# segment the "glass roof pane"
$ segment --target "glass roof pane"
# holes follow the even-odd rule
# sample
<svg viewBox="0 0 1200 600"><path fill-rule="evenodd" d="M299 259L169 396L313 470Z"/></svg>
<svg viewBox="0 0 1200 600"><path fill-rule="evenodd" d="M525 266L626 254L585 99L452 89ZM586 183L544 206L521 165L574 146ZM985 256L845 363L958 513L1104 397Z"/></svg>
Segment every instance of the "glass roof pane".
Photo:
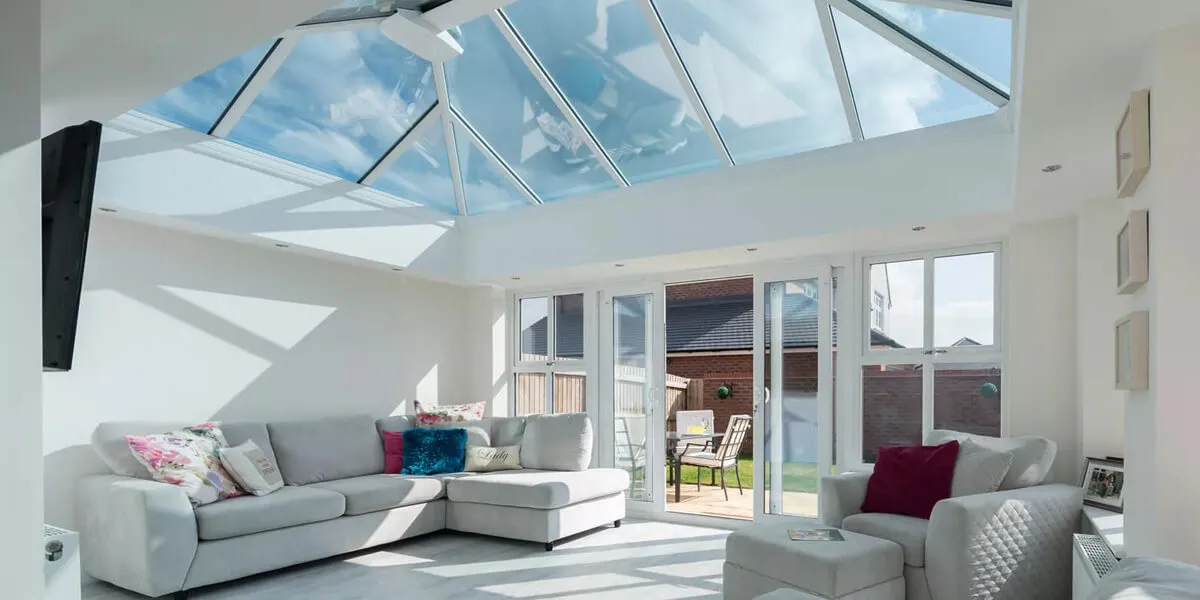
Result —
<svg viewBox="0 0 1200 600"><path fill-rule="evenodd" d="M451 103L498 154L544 202L615 188L616 184L585 143L585 133L571 126L489 17L484 16L461 26L458 32L464 54L446 63L447 81Z"/></svg>
<svg viewBox="0 0 1200 600"><path fill-rule="evenodd" d="M657 0L656 5L685 64L736 163L744 163L814 150L851 141L850 132L814 2L780 2L776 0Z"/></svg>
<svg viewBox="0 0 1200 600"><path fill-rule="evenodd" d="M504 9L528 44L630 182L644 182L723 166L720 158L687 101L684 92L645 17L637 0L597 0L568 2L560 0L518 0Z"/></svg>
<svg viewBox="0 0 1200 600"><path fill-rule="evenodd" d="M303 24L312 24L336 22L390 15L396 11L395 1L391 0L343 0L316 16L304 22Z"/></svg>
<svg viewBox="0 0 1200 600"><path fill-rule="evenodd" d="M305 35L228 136L229 140L347 179L358 180L436 100L431 64L388 39L376 27L357 30Z"/></svg>
<svg viewBox="0 0 1200 600"><path fill-rule="evenodd" d="M445 134L441 117L437 117L434 123L426 129L424 134L418 142L403 153L388 170L381 174L372 187L410 201L452 214L458 213L449 163Z"/></svg>
<svg viewBox="0 0 1200 600"><path fill-rule="evenodd" d="M498 171L482 151L471 142L469 135L455 125L454 130L455 139L462 177L467 211L467 215L477 215L531 205L525 196L511 185L506 177Z"/></svg>
<svg viewBox="0 0 1200 600"><path fill-rule="evenodd" d="M1012 21L1008 19L885 0L865 0L866 4L908 32L958 61L962 65L991 80L1007 90L1011 89Z"/></svg>
<svg viewBox="0 0 1200 600"><path fill-rule="evenodd" d="M236 57L231 59L140 106L136 110L161 118L200 132L208 133L257 67L276 40L272 39Z"/></svg>
<svg viewBox="0 0 1200 600"><path fill-rule="evenodd" d="M965 119L995 112L996 107L834 8L833 15L865 137L871 138Z"/></svg>

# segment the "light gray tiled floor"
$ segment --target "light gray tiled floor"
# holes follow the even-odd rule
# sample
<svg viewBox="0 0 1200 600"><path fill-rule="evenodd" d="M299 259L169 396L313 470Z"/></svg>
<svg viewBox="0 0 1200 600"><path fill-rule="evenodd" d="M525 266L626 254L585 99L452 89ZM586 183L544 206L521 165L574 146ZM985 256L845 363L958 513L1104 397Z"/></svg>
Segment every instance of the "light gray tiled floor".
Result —
<svg viewBox="0 0 1200 600"><path fill-rule="evenodd" d="M650 521L628 521L619 529L611 528L571 540L547 554L540 545L450 532L443 532L368 551L194 591L194 600L450 600L586 600L629 599L636 600L719 599L726 531ZM95 582L85 587L83 600L130 600L144 597Z"/></svg>

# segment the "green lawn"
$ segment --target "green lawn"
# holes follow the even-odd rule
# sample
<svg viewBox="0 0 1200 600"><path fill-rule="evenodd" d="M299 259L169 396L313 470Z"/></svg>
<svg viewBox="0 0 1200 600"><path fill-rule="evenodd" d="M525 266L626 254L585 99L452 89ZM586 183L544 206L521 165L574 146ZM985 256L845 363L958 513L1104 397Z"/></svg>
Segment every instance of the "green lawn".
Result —
<svg viewBox="0 0 1200 600"><path fill-rule="evenodd" d="M813 493L817 493L817 465L806 463L785 463L783 464L784 480L784 491ZM743 488L750 490L753 486L753 459L749 457L740 457L738 463L738 470ZM695 485L697 481L697 468L685 464L682 468L682 483ZM726 486L731 487L736 487L736 479L731 468L726 473ZM710 481L709 469L703 469L701 484L708 485ZM718 487L720 482L720 474L716 473Z"/></svg>

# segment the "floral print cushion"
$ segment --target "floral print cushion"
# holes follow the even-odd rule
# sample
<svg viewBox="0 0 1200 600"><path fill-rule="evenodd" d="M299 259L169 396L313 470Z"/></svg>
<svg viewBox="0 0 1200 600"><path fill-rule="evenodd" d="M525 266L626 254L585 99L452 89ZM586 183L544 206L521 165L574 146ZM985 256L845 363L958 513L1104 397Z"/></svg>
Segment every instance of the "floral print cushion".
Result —
<svg viewBox="0 0 1200 600"><path fill-rule="evenodd" d="M430 427L445 423L450 423L482 420L486 407L486 400L471 404L427 407L418 401L414 401L416 417L416 422L419 427Z"/></svg>
<svg viewBox="0 0 1200 600"><path fill-rule="evenodd" d="M124 436L133 454L141 464L148 469L154 480L182 487L194 507L220 500L244 495L220 462L219 449L228 446L218 426L213 423L205 423L164 434Z"/></svg>

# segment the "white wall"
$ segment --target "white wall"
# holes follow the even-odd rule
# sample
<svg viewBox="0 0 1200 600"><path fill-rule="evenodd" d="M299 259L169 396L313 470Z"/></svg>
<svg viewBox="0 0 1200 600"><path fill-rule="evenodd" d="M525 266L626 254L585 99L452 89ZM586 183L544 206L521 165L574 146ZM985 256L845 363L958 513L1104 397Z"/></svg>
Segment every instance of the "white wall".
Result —
<svg viewBox="0 0 1200 600"><path fill-rule="evenodd" d="M28 450L40 444L42 431L40 397L41 341L40 220L41 192L41 149L38 140L40 3L34 0L6 1L0 4L0 216L0 408L0 455L5 457L5 493L0 496L0 575L4 597L35 600L42 596L43 575L41 541L42 503L42 465Z"/></svg>
<svg viewBox="0 0 1200 600"><path fill-rule="evenodd" d="M1001 112L988 116L768 161L654 182L528 209L521 209L463 219L465 269L468 280L502 282L515 275L525 276L539 271L736 246L898 226L907 229L915 224L1011 211L1012 201L1011 173L1013 137Z"/></svg>
<svg viewBox="0 0 1200 600"><path fill-rule="evenodd" d="M458 403L468 399L467 289L418 280L402 274L347 266L276 250L190 235L98 214L93 220L73 371L44 375L46 427L44 445L48 521L71 526L70 487L79 474L105 470L87 443L96 423L111 420L171 420L175 421L300 419L339 413L397 414L411 411L411 399L432 403Z"/></svg>
<svg viewBox="0 0 1200 600"><path fill-rule="evenodd" d="M1042 435L1057 442L1058 452L1052 476L1058 482L1075 483L1081 468L1076 404L1075 279L1076 224L1073 217L1013 225L1006 251L1008 266L1004 295L1007 299L1004 390L1008 430L1011 435Z"/></svg>
<svg viewBox="0 0 1200 600"><path fill-rule="evenodd" d="M471 290L468 302L468 336L470 343L468 354L471 365L469 388L472 400L490 399L490 414L494 416L507 416L510 410L509 395L509 323L507 315L507 295L504 289L492 286L479 286Z"/></svg>
<svg viewBox="0 0 1200 600"><path fill-rule="evenodd" d="M1130 309L1128 298L1116 295L1116 236L1126 217L1124 202L1114 197L1086 202L1078 214L1076 230L1076 363L1078 427L1082 457L1125 456L1125 393L1115 389L1115 355L1113 335L1113 324Z"/></svg>

